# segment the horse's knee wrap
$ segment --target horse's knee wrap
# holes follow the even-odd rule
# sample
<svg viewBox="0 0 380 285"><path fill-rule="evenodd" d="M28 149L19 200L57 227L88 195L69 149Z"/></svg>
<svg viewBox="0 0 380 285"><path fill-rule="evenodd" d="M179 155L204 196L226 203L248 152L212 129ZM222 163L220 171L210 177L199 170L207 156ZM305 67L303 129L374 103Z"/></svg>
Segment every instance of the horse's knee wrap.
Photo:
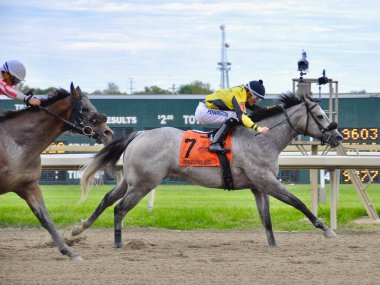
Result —
<svg viewBox="0 0 380 285"><path fill-rule="evenodd" d="M119 248L122 246L121 235L122 237L122 230L120 229L115 229L114 233L115 237L114 235L115 241L115 245L118 249Z"/></svg>
<svg viewBox="0 0 380 285"><path fill-rule="evenodd" d="M314 223L314 226L321 229L325 230L326 227L325 226L319 219L316 219Z"/></svg>

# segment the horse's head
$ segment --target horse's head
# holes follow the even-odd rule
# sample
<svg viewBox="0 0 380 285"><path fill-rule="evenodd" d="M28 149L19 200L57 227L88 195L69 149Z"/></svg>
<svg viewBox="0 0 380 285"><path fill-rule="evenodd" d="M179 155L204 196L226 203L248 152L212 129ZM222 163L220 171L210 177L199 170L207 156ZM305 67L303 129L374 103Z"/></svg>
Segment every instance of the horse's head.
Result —
<svg viewBox="0 0 380 285"><path fill-rule="evenodd" d="M343 139L341 134L337 131L338 123L330 121L326 114L315 100L308 96L303 96L300 98L304 101L306 109L306 117L304 121L304 124L300 124L300 126L304 125L305 126L303 130L304 134L315 138L320 139L322 144L328 144L332 147L336 147L341 143Z"/></svg>
<svg viewBox="0 0 380 285"><path fill-rule="evenodd" d="M74 87L73 83L71 83L70 90L71 94L73 97L73 112L71 121L76 125L80 127L82 133L96 140L97 143L107 143L111 141L113 132L106 123L107 121L107 116L102 113L98 113L96 109L85 94L83 94L79 86L75 88Z"/></svg>

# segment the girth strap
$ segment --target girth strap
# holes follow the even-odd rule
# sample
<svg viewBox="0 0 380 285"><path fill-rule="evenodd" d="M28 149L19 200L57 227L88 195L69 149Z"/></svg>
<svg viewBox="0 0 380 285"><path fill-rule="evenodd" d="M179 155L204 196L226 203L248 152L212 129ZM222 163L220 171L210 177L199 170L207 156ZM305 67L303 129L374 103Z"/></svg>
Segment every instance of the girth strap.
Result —
<svg viewBox="0 0 380 285"><path fill-rule="evenodd" d="M218 152L217 155L221 164L222 172L223 184L223 188L229 190L235 190L231 170L228 159L226 155L226 153L222 153Z"/></svg>

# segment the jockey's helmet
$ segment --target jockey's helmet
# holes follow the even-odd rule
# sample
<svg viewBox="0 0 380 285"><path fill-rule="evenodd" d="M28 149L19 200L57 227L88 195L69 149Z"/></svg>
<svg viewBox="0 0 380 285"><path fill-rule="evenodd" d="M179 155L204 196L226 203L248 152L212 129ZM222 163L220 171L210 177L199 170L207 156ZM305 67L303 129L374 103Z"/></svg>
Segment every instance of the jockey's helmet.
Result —
<svg viewBox="0 0 380 285"><path fill-rule="evenodd" d="M246 89L251 92L253 96L254 95L260 98L260 99L264 99L265 92L265 88L263 84L263 82L261 79L257 81L251 81L245 85Z"/></svg>
<svg viewBox="0 0 380 285"><path fill-rule="evenodd" d="M17 83L24 80L26 75L26 71L25 67L20 61L16 60L9 60L5 62L1 68L1 71L4 72L9 72L11 76L12 76L16 79Z"/></svg>

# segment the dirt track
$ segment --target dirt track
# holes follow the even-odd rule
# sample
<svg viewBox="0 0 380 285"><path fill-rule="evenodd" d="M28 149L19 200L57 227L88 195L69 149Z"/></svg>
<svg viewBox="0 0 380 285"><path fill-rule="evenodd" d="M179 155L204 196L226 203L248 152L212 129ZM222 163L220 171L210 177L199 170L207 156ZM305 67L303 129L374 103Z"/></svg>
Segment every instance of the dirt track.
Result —
<svg viewBox="0 0 380 285"><path fill-rule="evenodd" d="M73 246L84 258L85 262L74 262L61 255L56 248L52 248L50 237L45 230L29 229L15 229L1 228L0 233L0 284L168 284L329 284L379 284L380 276L380 232L338 232L339 236L335 239L324 239L322 232L290 233L275 232L278 248L269 248L266 244L265 232L259 231L174 231L155 229L125 228L123 234L124 247L117 249L113 248L113 229L89 229L73 242ZM69 238L69 232L63 231L64 236Z"/></svg>

